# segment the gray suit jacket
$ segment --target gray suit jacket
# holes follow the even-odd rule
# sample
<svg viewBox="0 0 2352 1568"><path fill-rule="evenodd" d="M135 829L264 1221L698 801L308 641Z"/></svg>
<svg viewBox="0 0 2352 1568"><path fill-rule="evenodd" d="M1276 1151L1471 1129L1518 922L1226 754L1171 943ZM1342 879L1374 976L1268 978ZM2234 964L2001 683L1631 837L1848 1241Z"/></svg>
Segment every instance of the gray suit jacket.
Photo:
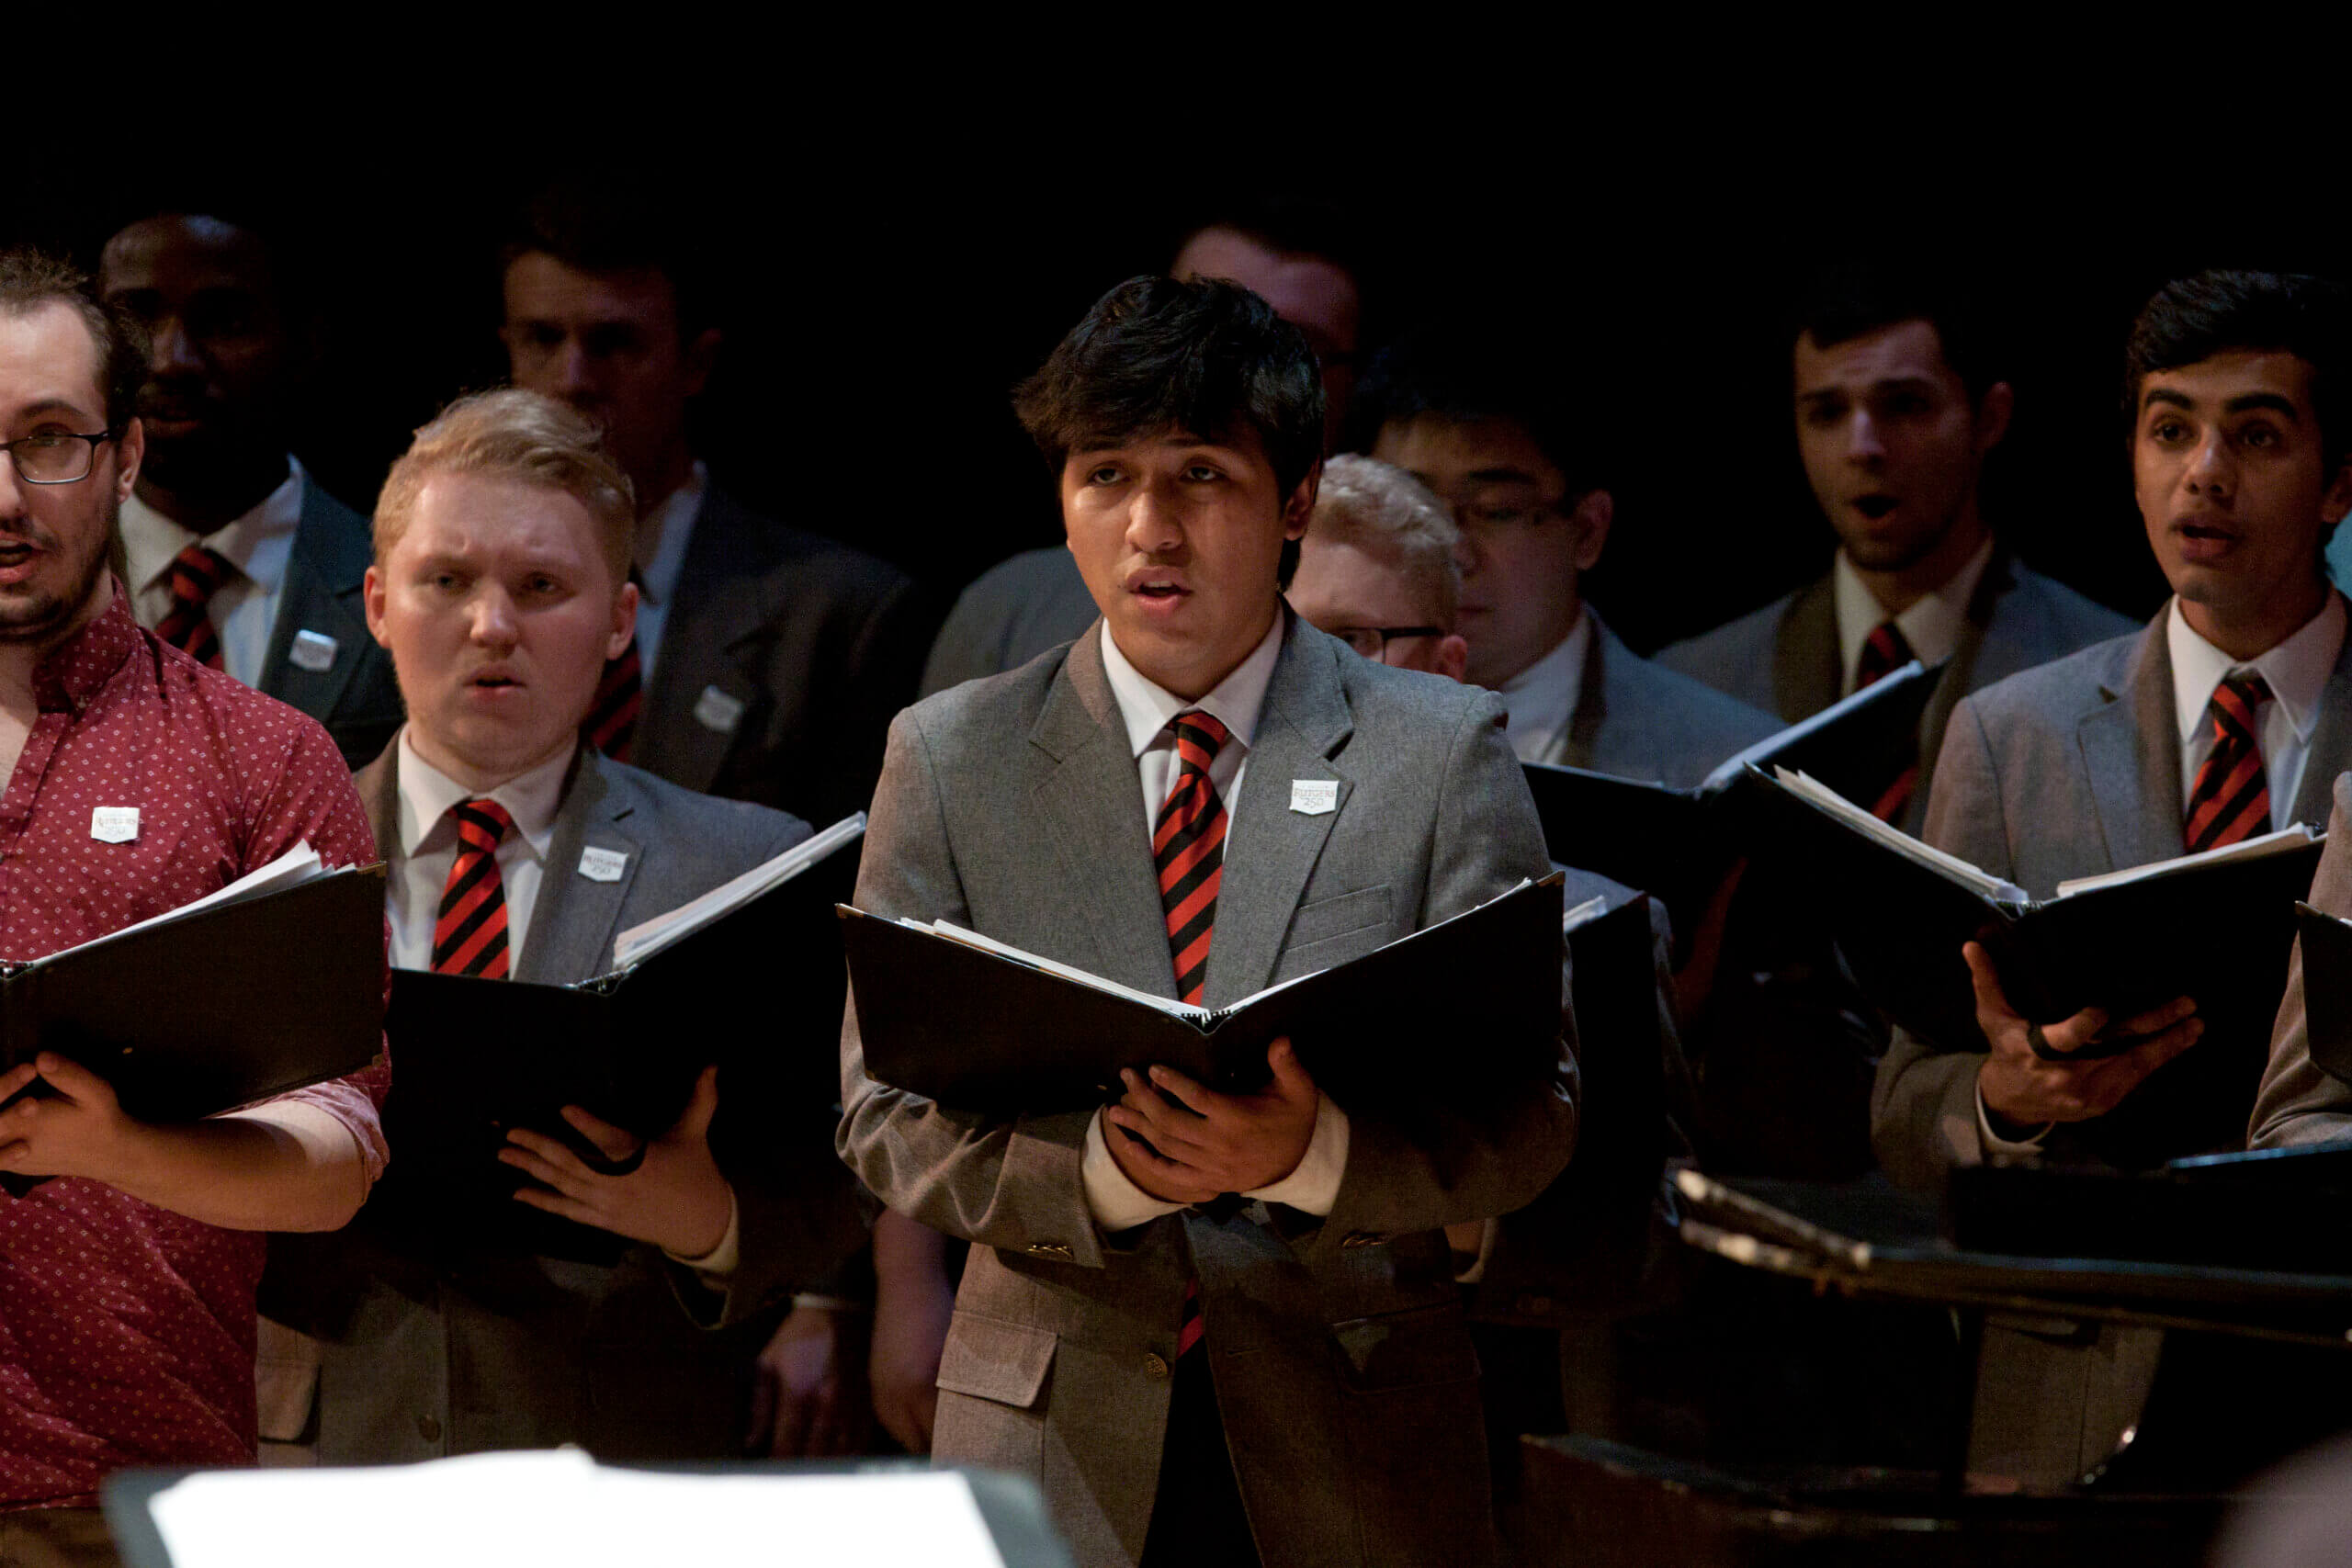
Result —
<svg viewBox="0 0 2352 1568"><path fill-rule="evenodd" d="M975 1241L940 1370L936 1455L1035 1475L1081 1564L1132 1563L1142 1547L1154 1499L1185 1276L1196 1269L1225 1429L1263 1561L1323 1564L1478 1562L1493 1551L1476 1371L1441 1225L1510 1211L1535 1196L1562 1165L1575 1134L1573 1054L1563 1048L1557 1088L1508 1097L1421 1144L1373 1115L1356 1115L1336 1207L1323 1221L1257 1203L1222 1220L1189 1211L1109 1237L1097 1233L1081 1193L1087 1111L998 1119L939 1106L868 1078L854 1009L842 1030L843 1154L884 1202L939 1230ZM1291 615L1233 817L1204 991L1211 1005L1355 957L1548 870L1540 828L1491 694L1366 661ZM1174 984L1136 767L1094 637L1062 653L925 700L894 722L857 894L875 914L944 918L1160 996ZM1334 780L1339 808L1316 816L1288 810L1292 780ZM1430 1042L1432 1071L1466 1043Z"/></svg>
<svg viewBox="0 0 2352 1568"><path fill-rule="evenodd" d="M1962 696L2132 628L2132 622L2017 561L1997 547L1972 599L1958 644L1921 717L1919 753L1924 773L1935 764L1951 713ZM1713 630L1659 650L1657 660L1792 723L1831 705L1841 695L1843 673L1831 573L1773 603ZM1903 827L1919 832L1932 800L1932 788L1915 793Z"/></svg>
<svg viewBox="0 0 2352 1568"><path fill-rule="evenodd" d="M910 698L936 615L931 600L905 575L876 558L752 513L713 483L697 514L639 723L632 755L637 765L690 790L779 807L822 825L864 807L879 768L884 733L892 715Z"/></svg>
<svg viewBox="0 0 2352 1568"><path fill-rule="evenodd" d="M1926 840L2041 897L2053 896L2058 882L2183 854L2179 745L2164 613L2145 628L2008 680L1962 701L1954 712L1937 771ZM2049 1152L2132 1164L2242 1144L2267 1042L2206 1039L2157 1072L2105 1118L2052 1134ZM1899 1032L1873 1086L1872 1139L1887 1172L1906 1184L1935 1189L1951 1167L1981 1158L1973 1091L1980 1052L1940 1052ZM2352 642L2332 673L2294 803L2293 820L2322 821L2335 778L2352 765Z"/></svg>
<svg viewBox="0 0 2352 1568"><path fill-rule="evenodd" d="M724 1307L695 1313L732 1325L714 1334L695 1325L673 1286L693 1292L650 1247L630 1246L614 1268L568 1259L511 1256L424 1256L362 1214L349 1230L324 1237L274 1237L269 1306L322 1339L316 1430L322 1463L389 1462L483 1450L580 1443L605 1456L677 1459L729 1457L740 1450L751 1363L775 1325L760 1308L833 1267L865 1235L854 1187L831 1149L831 1108L730 1099L726 1073L711 1142L739 1194L741 1260ZM559 811L549 858L515 979L565 985L605 973L618 931L686 902L808 837L808 825L777 811L695 795L582 750ZM384 854L398 859L396 751L390 750L356 779ZM619 880L593 882L573 871L591 846L627 856ZM714 998L713 1019L726 1016L726 998Z"/></svg>
<svg viewBox="0 0 2352 1568"><path fill-rule="evenodd" d="M1099 612L1066 546L1056 546L1022 552L989 569L963 591L938 633L922 675L921 693L929 695L967 681L1015 669L1046 650L1073 639L1093 624Z"/></svg>
<svg viewBox="0 0 2352 1568"><path fill-rule="evenodd" d="M257 688L321 721L355 771L380 753L404 719L404 709L390 657L368 634L362 598L364 576L373 558L370 522L305 479L300 519ZM309 670L290 658L297 633L306 630L334 639L334 654L324 670Z"/></svg>
<svg viewBox="0 0 2352 1568"><path fill-rule="evenodd" d="M1582 672L1581 688L1568 725L1536 761L1690 788L1698 784L1724 760L1784 727L1769 714L1699 681L1634 654L1588 604L1595 630Z"/></svg>
<svg viewBox="0 0 2352 1568"><path fill-rule="evenodd" d="M2272 1039L2269 1058L2249 1125L2249 1147L2270 1147L2352 1137L2352 1088L2321 1070L2311 1058L2303 994L2302 955L2298 942ZM2339 774L2333 779L2333 809L2328 824L2328 839L2308 899L2313 907L2338 916L2352 915L2352 775Z"/></svg>

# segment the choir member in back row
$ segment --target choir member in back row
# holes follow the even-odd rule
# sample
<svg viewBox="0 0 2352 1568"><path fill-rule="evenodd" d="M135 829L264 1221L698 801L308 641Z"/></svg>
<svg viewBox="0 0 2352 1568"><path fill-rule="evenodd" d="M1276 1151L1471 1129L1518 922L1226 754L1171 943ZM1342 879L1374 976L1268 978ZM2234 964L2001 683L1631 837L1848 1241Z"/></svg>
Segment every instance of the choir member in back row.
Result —
<svg viewBox="0 0 2352 1568"><path fill-rule="evenodd" d="M517 1130L501 1156L528 1177L519 1201L645 1246L582 1246L545 1257L517 1244L497 1215L427 1208L448 1189L418 1182L447 1152L410 1148L394 1213L379 1204L338 1236L280 1239L265 1295L275 1318L259 1395L279 1462L369 1463L576 1442L609 1457L726 1458L741 1450L755 1359L789 1292L831 1268L862 1235L852 1186L829 1147L830 1107L741 1100L737 1077L706 1068L684 1113L628 1175L601 1175L545 1133ZM600 755L582 732L606 662L629 645L638 600L627 571L637 517L629 481L582 416L538 394L514 389L462 399L424 427L391 471L378 506L365 604L370 631L392 657L410 718L356 783L387 863L391 958L398 967L560 987L609 972L616 934L718 886L808 836L805 822L763 807L702 796ZM573 1107L566 1116L610 1158L625 1158L640 1142ZM646 1040L647 1067L682 1042ZM680 1028L718 1061L724 1043Z"/></svg>
<svg viewBox="0 0 2352 1568"><path fill-rule="evenodd" d="M0 822L0 958L25 963L209 895L307 840L330 865L372 861L368 822L334 746L314 720L190 660L137 626L125 591L107 568L119 509L136 488L146 443L133 400L144 378L133 324L100 305L78 271L30 251L0 253L0 775L8 781ZM267 1231L333 1230L357 1211L387 1156L376 1110L389 1079L385 1065L192 1125L146 1125L124 1116L105 1081L47 1053L0 1076L0 1098L44 1078L53 1098L27 1098L0 1111L0 1172L59 1178L0 1200L7 1266L0 1270L0 1536L6 1562L113 1562L96 1502L101 1479L121 1466L234 1466L252 1461L254 1293Z"/></svg>

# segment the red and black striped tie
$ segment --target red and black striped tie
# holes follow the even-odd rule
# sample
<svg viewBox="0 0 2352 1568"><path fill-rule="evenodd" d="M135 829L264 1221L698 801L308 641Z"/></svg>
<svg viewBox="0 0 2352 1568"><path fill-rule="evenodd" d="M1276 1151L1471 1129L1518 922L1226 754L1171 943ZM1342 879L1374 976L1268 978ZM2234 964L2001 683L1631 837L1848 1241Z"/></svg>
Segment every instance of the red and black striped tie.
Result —
<svg viewBox="0 0 2352 1568"><path fill-rule="evenodd" d="M236 569L223 557L201 544L191 543L175 556L167 570L167 583L173 604L154 628L157 637L215 670L224 668L220 641L209 614L209 601Z"/></svg>
<svg viewBox="0 0 2352 1568"><path fill-rule="evenodd" d="M607 660L582 732L592 749L624 763L631 759L635 726L640 711L642 692L641 665L634 635L620 658Z"/></svg>
<svg viewBox="0 0 2352 1568"><path fill-rule="evenodd" d="M1895 621L1889 619L1873 627L1867 638L1857 663L1856 691L1865 689L1913 660L1914 652ZM1873 816L1892 824L1901 817L1917 787L1920 765L1916 758L1902 769L1871 806Z"/></svg>
<svg viewBox="0 0 2352 1568"><path fill-rule="evenodd" d="M2210 705L2214 732L2212 750L2198 772L2188 807L2183 840L2189 853L2222 847L2270 829L2270 805L2266 771L2259 743L2259 705L2271 698L2271 691L2259 672L2245 671L2230 673L2216 690Z"/></svg>
<svg viewBox="0 0 2352 1568"><path fill-rule="evenodd" d="M470 797L449 809L458 835L456 854L442 898L435 924L432 965L435 972L498 979L509 976L508 916L494 851L514 822L507 809L491 799Z"/></svg>
<svg viewBox="0 0 2352 1568"><path fill-rule="evenodd" d="M1211 715L1197 710L1182 713L1170 722L1177 741L1178 773L1155 823L1153 844L1178 998L1193 1005L1201 1002L1219 885L1227 817L1209 775L1210 765L1229 734L1224 725Z"/></svg>

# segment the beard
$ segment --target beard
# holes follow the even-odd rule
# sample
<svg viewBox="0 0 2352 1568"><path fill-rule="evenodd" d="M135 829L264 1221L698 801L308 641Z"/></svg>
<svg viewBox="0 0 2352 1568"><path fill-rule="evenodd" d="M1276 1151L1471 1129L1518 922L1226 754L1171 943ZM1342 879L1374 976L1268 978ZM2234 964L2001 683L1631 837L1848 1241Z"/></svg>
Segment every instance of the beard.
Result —
<svg viewBox="0 0 2352 1568"><path fill-rule="evenodd" d="M77 628L106 575L120 555L118 503L109 501L105 510L105 528L89 535L84 553L77 556L66 551L59 536L26 518L13 533L44 553L51 569L21 584L0 588L0 643L51 646Z"/></svg>

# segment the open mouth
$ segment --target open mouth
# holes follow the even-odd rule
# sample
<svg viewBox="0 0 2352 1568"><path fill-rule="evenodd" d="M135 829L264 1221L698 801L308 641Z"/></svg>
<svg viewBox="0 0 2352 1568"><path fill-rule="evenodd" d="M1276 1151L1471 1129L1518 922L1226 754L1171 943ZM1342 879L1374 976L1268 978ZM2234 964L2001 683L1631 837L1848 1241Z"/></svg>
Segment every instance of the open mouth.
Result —
<svg viewBox="0 0 2352 1568"><path fill-rule="evenodd" d="M519 686L520 682L513 678L503 674L490 673L473 677L469 683L481 689L500 690Z"/></svg>
<svg viewBox="0 0 2352 1568"><path fill-rule="evenodd" d="M1881 520L1893 512L1899 503L1896 498L1883 494L1873 494L1856 498L1850 504L1868 519L1874 522Z"/></svg>

